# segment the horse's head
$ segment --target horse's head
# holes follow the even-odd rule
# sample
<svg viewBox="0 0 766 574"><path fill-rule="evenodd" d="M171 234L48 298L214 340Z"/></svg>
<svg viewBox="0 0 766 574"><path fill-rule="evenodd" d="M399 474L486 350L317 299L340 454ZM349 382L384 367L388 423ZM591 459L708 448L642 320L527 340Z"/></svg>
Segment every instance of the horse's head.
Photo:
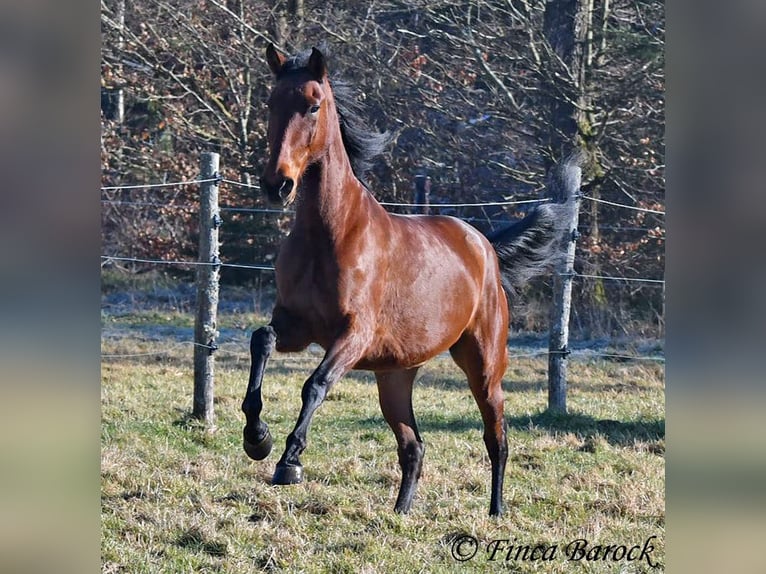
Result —
<svg viewBox="0 0 766 574"><path fill-rule="evenodd" d="M328 122L332 100L328 81L325 57L317 48L289 59L281 54L270 44L266 52L267 61L275 77L276 81L268 100L269 113L268 134L269 156L260 180L261 189L266 193L270 200L289 204L295 199L299 182L307 167L319 158L327 144Z"/></svg>

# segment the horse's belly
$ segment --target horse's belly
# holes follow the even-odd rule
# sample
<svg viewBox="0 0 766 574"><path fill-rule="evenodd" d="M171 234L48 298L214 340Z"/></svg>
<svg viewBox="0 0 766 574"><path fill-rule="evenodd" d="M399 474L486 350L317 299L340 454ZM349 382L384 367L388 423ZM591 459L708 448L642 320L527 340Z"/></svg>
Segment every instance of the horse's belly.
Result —
<svg viewBox="0 0 766 574"><path fill-rule="evenodd" d="M420 366L438 353L427 356L419 356L412 354L371 354L363 358L356 363L353 368L357 370L363 370L379 372L384 371L389 371L413 368Z"/></svg>

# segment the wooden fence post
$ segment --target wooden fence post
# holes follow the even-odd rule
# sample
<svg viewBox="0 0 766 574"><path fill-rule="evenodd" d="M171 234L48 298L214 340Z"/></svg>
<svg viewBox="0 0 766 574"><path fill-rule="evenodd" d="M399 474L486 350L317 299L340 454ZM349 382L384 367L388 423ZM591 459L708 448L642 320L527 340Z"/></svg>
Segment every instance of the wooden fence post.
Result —
<svg viewBox="0 0 766 574"><path fill-rule="evenodd" d="M417 205L413 208L412 212L416 214L429 214L430 194L431 181L430 176L420 174L415 176L414 184L415 192L414 203Z"/></svg>
<svg viewBox="0 0 766 574"><path fill-rule="evenodd" d="M570 231L563 239L561 249L565 251L565 256L553 275L553 295L554 305L552 313L549 341L548 372L548 411L565 414L567 410L566 398L567 390L567 368L569 351L568 344L572 283L574 275L574 262L576 245L580 203L580 177L578 173Z"/></svg>
<svg viewBox="0 0 766 574"><path fill-rule="evenodd" d="M197 286L197 310L195 319L194 374L194 391L192 416L204 421L209 430L214 430L214 410L213 405L214 383L214 352L217 348L217 311L219 296L219 284L220 268L218 230L221 222L218 204L218 180L201 184L200 197L199 254L196 278ZM203 153L201 157L201 178L205 180L217 178L219 174L219 155L215 153Z"/></svg>

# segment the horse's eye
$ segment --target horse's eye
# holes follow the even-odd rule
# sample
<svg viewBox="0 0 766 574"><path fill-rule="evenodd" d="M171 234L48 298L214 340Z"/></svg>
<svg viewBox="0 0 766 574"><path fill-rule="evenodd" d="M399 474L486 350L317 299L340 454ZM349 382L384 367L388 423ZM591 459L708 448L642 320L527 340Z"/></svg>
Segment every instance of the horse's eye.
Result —
<svg viewBox="0 0 766 574"><path fill-rule="evenodd" d="M310 106L309 111L309 112L312 116L317 114L319 112L320 106L319 104L314 104Z"/></svg>

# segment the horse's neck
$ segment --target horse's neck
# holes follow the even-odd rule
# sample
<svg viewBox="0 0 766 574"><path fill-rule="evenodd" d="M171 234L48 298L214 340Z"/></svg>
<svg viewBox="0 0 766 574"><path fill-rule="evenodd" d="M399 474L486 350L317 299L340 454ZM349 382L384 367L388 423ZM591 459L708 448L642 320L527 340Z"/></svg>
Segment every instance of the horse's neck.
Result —
<svg viewBox="0 0 766 574"><path fill-rule="evenodd" d="M345 150L331 147L321 161L310 166L303 178L300 203L297 208L296 225L301 225L309 235L328 234L330 239L341 240L346 230L354 225L355 220L365 217L365 207L364 195L368 193L362 184L354 175Z"/></svg>

